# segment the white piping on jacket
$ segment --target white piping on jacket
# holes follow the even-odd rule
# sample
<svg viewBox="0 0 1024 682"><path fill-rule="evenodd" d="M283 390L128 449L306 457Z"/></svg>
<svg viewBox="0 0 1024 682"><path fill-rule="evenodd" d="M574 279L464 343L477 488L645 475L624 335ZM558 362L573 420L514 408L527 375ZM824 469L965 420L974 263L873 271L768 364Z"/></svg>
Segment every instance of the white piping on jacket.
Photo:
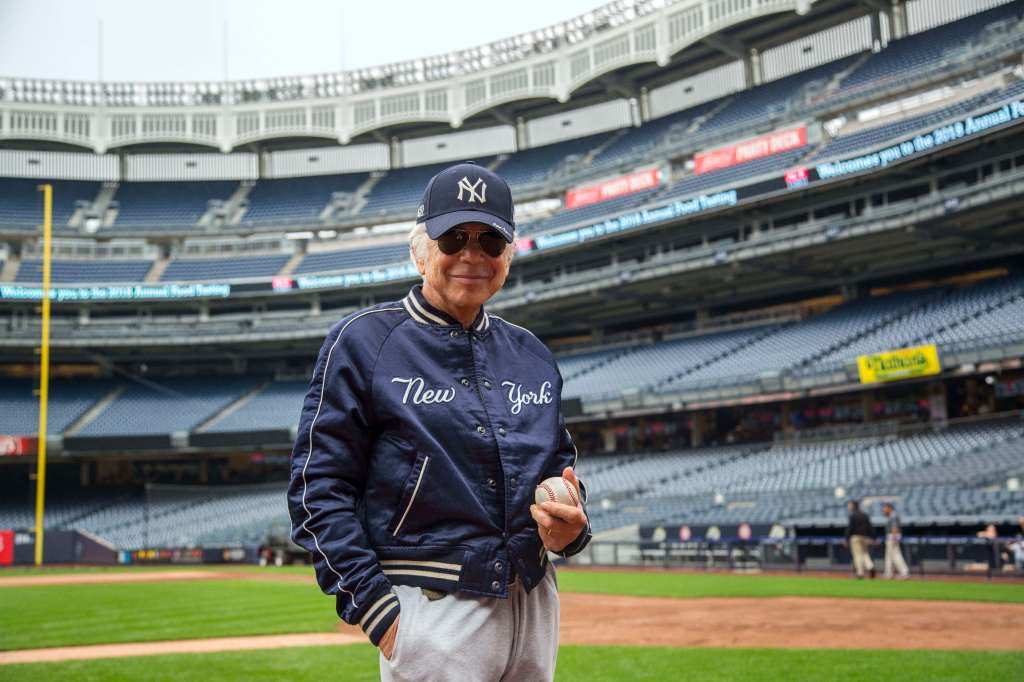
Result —
<svg viewBox="0 0 1024 682"><path fill-rule="evenodd" d="M409 501L393 533L393 537L397 535L407 516L416 498L424 474L430 459L429 455L425 457L413 491Z"/></svg>
<svg viewBox="0 0 1024 682"><path fill-rule="evenodd" d="M313 431L322 407L325 390L325 386L331 358L335 349L346 329L356 320L366 315L383 312L399 311L403 308L384 308L364 312L355 316L343 325L329 351L324 367L319 404L310 425L309 438L309 447L306 460L302 468L303 492L301 500L303 508L307 514L307 519L301 524L301 528L307 531L313 539L315 548L322 556L329 570L338 577L337 589L351 596L354 608L359 608L354 594L342 587L343 577L331 564L325 553L321 548L315 533L307 527L307 523L312 520L312 514L307 505L306 498L308 488L306 472L311 457L313 446Z"/></svg>

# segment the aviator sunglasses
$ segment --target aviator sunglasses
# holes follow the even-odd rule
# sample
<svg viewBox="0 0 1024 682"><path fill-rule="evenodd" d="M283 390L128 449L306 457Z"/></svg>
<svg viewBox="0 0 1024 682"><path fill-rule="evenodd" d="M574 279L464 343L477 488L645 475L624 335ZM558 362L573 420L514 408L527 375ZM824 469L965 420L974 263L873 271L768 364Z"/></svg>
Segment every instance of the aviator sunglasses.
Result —
<svg viewBox="0 0 1024 682"><path fill-rule="evenodd" d="M441 252L447 255L455 255L468 246L471 240L471 233L463 229L455 228L444 233L436 241ZM478 232L477 240L482 251L490 257L495 258L501 255L506 248L507 242L498 232L492 231Z"/></svg>

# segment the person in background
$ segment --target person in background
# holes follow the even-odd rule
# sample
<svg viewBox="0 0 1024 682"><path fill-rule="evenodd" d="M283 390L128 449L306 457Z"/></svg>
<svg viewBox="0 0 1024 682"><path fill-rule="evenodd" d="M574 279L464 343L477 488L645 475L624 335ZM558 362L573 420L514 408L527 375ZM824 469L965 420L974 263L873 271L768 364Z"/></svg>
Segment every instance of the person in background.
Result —
<svg viewBox="0 0 1024 682"><path fill-rule="evenodd" d="M909 571L903 556L900 545L902 536L901 525L899 517L895 512L893 503L885 502L882 508L886 521L885 557L884 564L884 578L892 579L894 567L900 579L906 579L909 575Z"/></svg>
<svg viewBox="0 0 1024 682"><path fill-rule="evenodd" d="M853 560L853 564L857 579L863 579L865 571L869 572L871 579L875 578L876 573L873 562L870 556L870 547L873 543L874 534L872 525L868 516L860 508L858 500L848 500L847 507L849 516L846 534L846 543L850 549Z"/></svg>
<svg viewBox="0 0 1024 682"><path fill-rule="evenodd" d="M1007 549L1012 557L1014 567L1020 571L1024 571L1024 515L1017 519L1020 526L1020 531L1014 540L1007 545Z"/></svg>

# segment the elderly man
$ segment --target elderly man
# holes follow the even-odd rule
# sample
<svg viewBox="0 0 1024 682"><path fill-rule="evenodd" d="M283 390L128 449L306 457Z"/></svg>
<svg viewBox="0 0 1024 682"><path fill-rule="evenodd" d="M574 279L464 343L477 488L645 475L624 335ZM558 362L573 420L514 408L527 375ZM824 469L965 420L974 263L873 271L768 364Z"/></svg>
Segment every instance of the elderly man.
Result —
<svg viewBox="0 0 1024 682"><path fill-rule="evenodd" d="M560 410L561 379L550 351L527 330L486 312L482 305L501 288L509 271L514 235L513 204L510 189L501 177L476 164L462 163L441 171L428 183L410 238L410 253L424 280L402 300L374 306L349 315L333 328L323 343L301 414L288 497L295 541L310 551L321 589L336 596L337 612L348 623L359 624L379 650L383 680L552 680L558 645L559 606L555 577L547 552L568 556L581 551L591 537L585 509L556 503L532 504L536 483L560 474L579 488L573 469L577 455Z"/></svg>

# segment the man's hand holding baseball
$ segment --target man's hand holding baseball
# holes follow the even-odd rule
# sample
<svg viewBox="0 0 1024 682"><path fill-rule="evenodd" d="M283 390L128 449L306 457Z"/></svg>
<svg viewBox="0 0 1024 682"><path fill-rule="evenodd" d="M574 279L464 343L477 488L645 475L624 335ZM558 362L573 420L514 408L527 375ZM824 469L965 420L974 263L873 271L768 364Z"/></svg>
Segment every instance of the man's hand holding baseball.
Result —
<svg viewBox="0 0 1024 682"><path fill-rule="evenodd" d="M539 506L535 504L530 506L531 515L538 525L538 532L546 549L553 552L559 552L575 540L587 526L587 518L582 507L552 502L545 502ZM579 492L579 482L572 468L567 466L561 475Z"/></svg>

